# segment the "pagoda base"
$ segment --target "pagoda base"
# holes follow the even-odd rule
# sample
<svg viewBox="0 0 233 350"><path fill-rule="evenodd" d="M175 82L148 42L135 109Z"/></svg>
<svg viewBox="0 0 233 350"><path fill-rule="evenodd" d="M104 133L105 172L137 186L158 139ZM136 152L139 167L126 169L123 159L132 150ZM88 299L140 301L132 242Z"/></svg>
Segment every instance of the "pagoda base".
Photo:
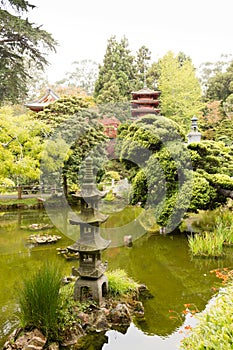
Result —
<svg viewBox="0 0 233 350"><path fill-rule="evenodd" d="M104 298L107 294L108 290L108 281L107 277L103 274L102 276L97 279L78 278L75 283L74 290L74 300L77 301L83 301L92 299L98 303L100 305L104 302Z"/></svg>

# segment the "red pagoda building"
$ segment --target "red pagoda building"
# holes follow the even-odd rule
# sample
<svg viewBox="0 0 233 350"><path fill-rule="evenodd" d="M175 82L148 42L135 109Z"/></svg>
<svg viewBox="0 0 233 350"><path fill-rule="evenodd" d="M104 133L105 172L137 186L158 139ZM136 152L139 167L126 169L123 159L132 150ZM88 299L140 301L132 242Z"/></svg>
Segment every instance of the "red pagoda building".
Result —
<svg viewBox="0 0 233 350"><path fill-rule="evenodd" d="M46 93L38 100L34 102L30 102L25 104L25 106L29 108L29 109L33 111L38 112L42 111L44 108L45 107L51 103L54 102L59 99L59 97L52 89L48 89Z"/></svg>
<svg viewBox="0 0 233 350"><path fill-rule="evenodd" d="M143 116L147 114L153 114L157 115L160 113L160 109L158 108L160 101L159 102L160 91L155 91L150 89L145 85L142 89L138 91L132 92L131 111L132 116L133 118L137 118Z"/></svg>

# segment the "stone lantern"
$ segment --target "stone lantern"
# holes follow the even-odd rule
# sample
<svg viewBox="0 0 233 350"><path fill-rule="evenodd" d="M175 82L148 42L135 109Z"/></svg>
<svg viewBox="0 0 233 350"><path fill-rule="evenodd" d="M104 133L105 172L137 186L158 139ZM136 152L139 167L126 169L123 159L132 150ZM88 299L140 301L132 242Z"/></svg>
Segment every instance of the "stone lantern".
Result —
<svg viewBox="0 0 233 350"><path fill-rule="evenodd" d="M100 236L99 229L100 224L106 221L109 215L104 215L98 211L98 205L99 201L106 193L97 189L94 181L92 159L88 157L85 164L85 171L83 183L81 187L81 191L75 194L74 196L81 201L81 212L70 220L70 224L80 226L80 239L72 245L68 247L68 250L74 252L79 253L79 269L73 269L73 274L79 275L75 283L74 294L74 299L82 301L88 298L95 300L98 304L102 304L103 297L107 294L108 288L108 280L104 273L107 268L107 263L102 263L101 258L101 253L109 246L110 241L104 239Z"/></svg>
<svg viewBox="0 0 233 350"><path fill-rule="evenodd" d="M191 130L189 134L187 136L188 140L188 144L191 143L196 142L200 142L201 140L201 134L198 130L198 122L197 124L198 118L196 116L192 116L194 117L191 120Z"/></svg>

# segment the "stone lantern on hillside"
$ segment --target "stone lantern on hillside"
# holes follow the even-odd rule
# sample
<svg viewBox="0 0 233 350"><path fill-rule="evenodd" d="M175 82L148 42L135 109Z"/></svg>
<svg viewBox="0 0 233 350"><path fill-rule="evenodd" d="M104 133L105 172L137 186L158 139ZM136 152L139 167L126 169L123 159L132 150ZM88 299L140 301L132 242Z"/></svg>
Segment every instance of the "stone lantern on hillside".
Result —
<svg viewBox="0 0 233 350"><path fill-rule="evenodd" d="M201 141L201 134L198 130L198 122L197 124L198 118L195 116L193 116L191 120L191 130L189 134L187 136L188 140L188 144L191 143L196 142L194 143L199 142Z"/></svg>
<svg viewBox="0 0 233 350"><path fill-rule="evenodd" d="M81 191L73 196L81 201L81 212L72 219L70 220L70 224L80 226L80 239L72 245L68 247L68 250L74 252L79 253L79 268L75 270L78 277L75 283L74 295L74 299L82 301L83 300L90 297L101 305L103 297L107 294L108 288L108 280L104 273L107 268L107 263L102 263L101 258L101 253L109 246L110 242L101 237L99 231L100 224L106 221L109 215L104 215L98 211L98 205L99 201L106 193L97 189L94 181L92 159L88 157L86 160L84 179L81 187Z"/></svg>

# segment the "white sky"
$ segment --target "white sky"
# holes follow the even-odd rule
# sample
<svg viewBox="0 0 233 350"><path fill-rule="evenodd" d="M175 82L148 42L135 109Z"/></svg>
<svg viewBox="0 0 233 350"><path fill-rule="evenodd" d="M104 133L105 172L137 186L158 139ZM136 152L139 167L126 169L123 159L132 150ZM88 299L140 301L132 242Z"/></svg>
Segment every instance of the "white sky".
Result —
<svg viewBox="0 0 233 350"><path fill-rule="evenodd" d="M152 53L152 60L156 61L170 50L177 54L180 50L190 56L196 67L207 61L217 61L221 54L233 54L233 0L140 0L119 0L115 1L107 0L33 0L28 1L38 7L29 14L29 20L37 24L42 24L44 29L51 33L58 42L57 53L49 56L50 65L48 71L48 76L51 83L64 77L66 72L71 71L71 62L83 59L91 59L99 63L103 60L108 40L114 34L118 41L125 35L129 41L130 48L134 54L142 45L146 45Z"/></svg>

